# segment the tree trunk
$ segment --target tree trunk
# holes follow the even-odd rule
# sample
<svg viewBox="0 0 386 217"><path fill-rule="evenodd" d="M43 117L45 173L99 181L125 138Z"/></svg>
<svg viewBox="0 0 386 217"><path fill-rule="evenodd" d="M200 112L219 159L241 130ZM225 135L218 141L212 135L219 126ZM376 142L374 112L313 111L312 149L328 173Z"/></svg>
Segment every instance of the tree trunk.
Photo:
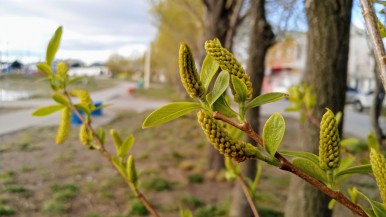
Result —
<svg viewBox="0 0 386 217"><path fill-rule="evenodd" d="M234 36L237 29L240 23L240 16L241 6L245 0L236 0L232 1L224 0L202 0L203 4L204 4L206 9L205 16L206 18L204 36L205 40L213 39L218 38L224 47L230 51L232 51L233 41ZM208 170L212 170L217 172L224 168L224 157L220 155L218 151L211 146L208 146ZM204 50L202 52L202 56L199 61L202 62L206 54ZM213 80L217 79L215 77Z"/></svg>
<svg viewBox="0 0 386 217"><path fill-rule="evenodd" d="M309 29L307 36L308 43L306 71L304 80L308 85L313 85L317 100L311 115L320 120L327 108L330 108L333 112L344 111L347 74L347 65L349 45L349 40L352 0L305 0L305 5ZM285 216L290 217L326 217L331 216L331 210L327 209L327 205L330 199L319 191L307 184L299 184L296 177L292 176L291 184L287 203L285 211ZM305 151L311 152L318 154L319 130L309 119L303 124L302 144ZM339 126L339 131L342 132L343 118Z"/></svg>
<svg viewBox="0 0 386 217"><path fill-rule="evenodd" d="M265 0L251 0L251 18L250 16L251 23L249 52L249 57L247 65L247 70L250 76L253 87L253 98L261 94L262 85L265 71L265 57L268 49L274 42L274 35L270 26L266 19L265 12ZM230 214L231 217L245 217L254 216L239 184L237 184L234 189L231 213ZM259 106L248 111L247 116L248 121L256 132L259 132L259 125L260 111ZM252 160L249 160L241 164L243 175L253 179L256 174L256 161ZM249 143L256 145L254 141L248 137L247 139Z"/></svg>
<svg viewBox="0 0 386 217"><path fill-rule="evenodd" d="M383 101L385 97L385 91L378 75L378 67L376 63L374 66L374 77L376 82L376 86L374 92L374 97L373 104L371 108L370 115L372 126L375 134L378 140L382 147L382 150L386 150L385 149L383 142L384 138L385 140L385 135L384 135L380 125L379 118L381 114Z"/></svg>

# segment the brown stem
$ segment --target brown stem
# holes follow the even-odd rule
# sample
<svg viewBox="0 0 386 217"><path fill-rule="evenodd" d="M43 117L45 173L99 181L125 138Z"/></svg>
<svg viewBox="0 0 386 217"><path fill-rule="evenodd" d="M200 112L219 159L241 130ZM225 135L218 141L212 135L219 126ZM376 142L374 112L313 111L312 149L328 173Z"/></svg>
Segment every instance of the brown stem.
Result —
<svg viewBox="0 0 386 217"><path fill-rule="evenodd" d="M375 13L370 0L360 0L360 2L362 9L362 13L365 20L366 27L370 37L370 41L371 41L375 58L380 70L378 72L382 82L384 88L386 91L386 57L385 50L381 35L378 29L377 20Z"/></svg>
<svg viewBox="0 0 386 217"><path fill-rule="evenodd" d="M316 179L310 176L294 166L294 165L281 155L277 151L275 154L275 158L279 160L280 162L279 168L285 171L291 172L315 187L330 197L330 198L334 199L351 210L356 214L360 216L366 217L367 215L359 206L355 204L342 194L341 192L332 190L325 185L320 182ZM218 112L213 113L214 118L225 122L245 132L248 136L254 140L259 144L263 146L263 139L255 132L253 130L248 123L243 123L241 124L231 119L224 116Z"/></svg>
<svg viewBox="0 0 386 217"><path fill-rule="evenodd" d="M63 92L69 103L70 108L81 121L90 131L92 134L93 138L96 142L99 147L98 149L101 154L105 157L125 180L137 198L146 208L151 214L154 217L160 217L156 210L154 208L142 193L140 192L135 188L131 187L131 184L124 174L120 172L121 171L117 169L113 163L111 155L105 148L105 147L102 141L98 138L96 133L89 121L86 121L85 119L75 107L73 104L70 96L66 90L63 91L65 92Z"/></svg>
<svg viewBox="0 0 386 217"><path fill-rule="evenodd" d="M239 174L237 177L238 182L240 183L243 190L245 196L253 213L255 217L259 217L259 215L255 205L252 199L250 194L246 183L243 177Z"/></svg>

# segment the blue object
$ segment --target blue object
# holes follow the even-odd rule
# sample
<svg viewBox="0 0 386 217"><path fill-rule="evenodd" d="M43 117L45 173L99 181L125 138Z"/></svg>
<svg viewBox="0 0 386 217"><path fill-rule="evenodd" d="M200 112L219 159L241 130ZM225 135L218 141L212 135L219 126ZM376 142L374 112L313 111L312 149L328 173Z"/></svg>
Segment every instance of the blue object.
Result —
<svg viewBox="0 0 386 217"><path fill-rule="evenodd" d="M100 116L104 113L102 113L102 108L97 108L101 106L102 106L102 102L98 102L100 101L96 102L95 101L94 106L98 109L96 109L93 111L91 113L92 116Z"/></svg>

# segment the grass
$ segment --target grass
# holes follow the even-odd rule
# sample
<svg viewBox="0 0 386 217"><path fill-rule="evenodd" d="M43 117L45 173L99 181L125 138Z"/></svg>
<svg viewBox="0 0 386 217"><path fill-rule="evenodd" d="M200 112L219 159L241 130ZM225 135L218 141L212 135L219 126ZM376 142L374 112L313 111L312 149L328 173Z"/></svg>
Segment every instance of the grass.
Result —
<svg viewBox="0 0 386 217"><path fill-rule="evenodd" d="M201 199L193 195L187 195L182 198L182 202L187 206L192 209L198 208L204 206L205 204Z"/></svg>
<svg viewBox="0 0 386 217"><path fill-rule="evenodd" d="M75 198L79 192L79 188L77 185L71 184L64 184L62 185L56 184L50 187L53 193L50 199L46 200L43 204L42 209L43 212L52 213L65 213L70 209L70 205L67 203L69 202Z"/></svg>
<svg viewBox="0 0 386 217"><path fill-rule="evenodd" d="M131 202L131 208L130 215L131 213L130 217L132 215L147 216L149 213L145 206L139 201L136 199Z"/></svg>
<svg viewBox="0 0 386 217"><path fill-rule="evenodd" d="M158 192L164 191L168 191L172 190L172 183L160 177L152 177L152 178L148 180L143 182L143 188L147 190L154 190Z"/></svg>
<svg viewBox="0 0 386 217"><path fill-rule="evenodd" d="M188 176L189 183L203 183L204 179L202 175L203 174L195 173Z"/></svg>

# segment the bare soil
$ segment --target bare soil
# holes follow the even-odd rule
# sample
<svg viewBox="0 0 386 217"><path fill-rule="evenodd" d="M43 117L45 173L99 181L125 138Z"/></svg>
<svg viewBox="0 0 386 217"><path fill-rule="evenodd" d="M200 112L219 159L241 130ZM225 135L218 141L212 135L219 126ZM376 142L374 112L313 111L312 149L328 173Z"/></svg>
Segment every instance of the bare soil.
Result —
<svg viewBox="0 0 386 217"><path fill-rule="evenodd" d="M0 217L1 215L1 206L10 208L16 213L9 216L28 217L45 217L56 216L65 217L69 216L102 217L109 216L113 217L136 216L140 213L140 209L132 194L123 180L112 168L108 161L101 156L97 151L89 150L78 142L77 133L78 127L74 126L68 140L62 145L53 144L57 127L34 128L0 137ZM225 180L223 173L216 174L206 171L206 155L209 145L196 121L195 114L189 115L158 127L142 130L141 123L150 112L140 113L128 112L119 116L111 123L106 126L107 134L109 129L115 128L123 135L135 134L136 140L132 153L136 159L137 166L140 172L140 189L155 206L162 216L178 217L179 206L191 209L195 216L225 216L230 206L232 189L234 184ZM262 180L258 187L256 201L262 216L282 216L289 183L289 174L264 164ZM299 124L296 120L286 119L287 130L281 149L298 150ZM107 148L113 152L112 142L108 139ZM368 183L369 188L374 188L374 184ZM268 117L263 117L261 121L265 121Z"/></svg>

